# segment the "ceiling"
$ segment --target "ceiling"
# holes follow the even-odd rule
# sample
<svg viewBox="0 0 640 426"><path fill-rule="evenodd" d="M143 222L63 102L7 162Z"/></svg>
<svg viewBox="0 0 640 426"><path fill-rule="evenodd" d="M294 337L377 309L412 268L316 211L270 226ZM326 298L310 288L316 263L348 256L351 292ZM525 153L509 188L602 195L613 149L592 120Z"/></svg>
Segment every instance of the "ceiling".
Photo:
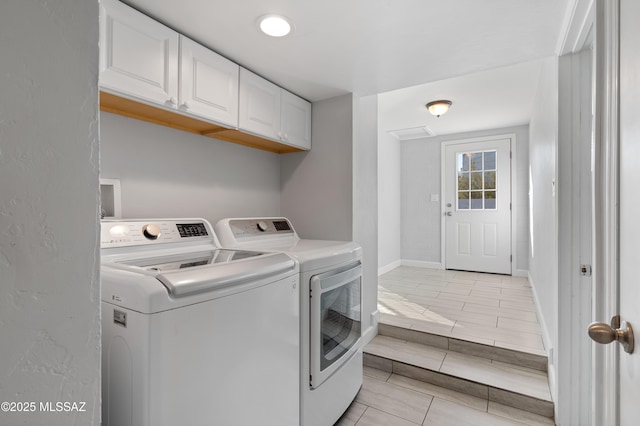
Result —
<svg viewBox="0 0 640 426"><path fill-rule="evenodd" d="M567 12L576 0L326 0L320 1L290 0L124 0L130 5L283 87L311 101L317 101L348 93L364 96L403 89L395 94L386 94L399 121L386 120L390 129L427 125L438 134L457 132L473 123L487 123L486 113L510 118L505 121L527 123L523 115L530 114L539 60L555 54ZM271 38L258 31L257 18L268 13L282 14L294 23L294 33L282 38ZM432 123L426 122L424 104L440 96L455 102L449 113ZM493 99L491 109L478 101Z"/></svg>
<svg viewBox="0 0 640 426"><path fill-rule="evenodd" d="M388 92L380 94L378 99L380 128L384 131L405 130L395 137L402 139L414 139L420 137L450 134L523 125L529 123L538 84L540 69L544 60L537 60L475 73ZM425 107L426 102L438 99L446 99L453 102L449 112L438 117L431 115Z"/></svg>

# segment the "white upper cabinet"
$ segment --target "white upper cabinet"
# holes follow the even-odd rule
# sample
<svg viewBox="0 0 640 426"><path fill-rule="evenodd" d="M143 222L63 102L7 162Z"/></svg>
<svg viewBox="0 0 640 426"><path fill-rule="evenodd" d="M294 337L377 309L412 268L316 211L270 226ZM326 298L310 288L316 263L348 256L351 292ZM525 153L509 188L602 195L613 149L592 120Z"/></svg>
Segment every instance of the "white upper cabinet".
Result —
<svg viewBox="0 0 640 426"><path fill-rule="evenodd" d="M281 117L280 113L281 95L281 88L259 76L241 67L240 74L240 88L239 129L247 131L271 139L280 140Z"/></svg>
<svg viewBox="0 0 640 426"><path fill-rule="evenodd" d="M188 113L237 128L238 124L238 94L239 66L231 61L182 35L180 35L180 92L179 109Z"/></svg>
<svg viewBox="0 0 640 426"><path fill-rule="evenodd" d="M282 139L285 143L307 150L311 150L311 104L307 101L285 90L282 90L281 110L282 118Z"/></svg>
<svg viewBox="0 0 640 426"><path fill-rule="evenodd" d="M178 99L178 65L179 37L178 33L116 0L100 0L100 87L110 92L151 103L169 106L176 106Z"/></svg>
<svg viewBox="0 0 640 426"><path fill-rule="evenodd" d="M239 129L293 146L307 150L311 149L311 104L261 77L241 67L240 74Z"/></svg>
<svg viewBox="0 0 640 426"><path fill-rule="evenodd" d="M182 113L234 128L238 126L238 90L239 66L231 61L187 38L117 0L101 0L100 59L100 85L101 89L121 96L170 109L176 109Z"/></svg>
<svg viewBox="0 0 640 426"><path fill-rule="evenodd" d="M100 64L99 85L102 92L101 103L102 110L164 125L206 136L280 153L311 149L311 103L285 90L136 10L117 0L100 0Z"/></svg>

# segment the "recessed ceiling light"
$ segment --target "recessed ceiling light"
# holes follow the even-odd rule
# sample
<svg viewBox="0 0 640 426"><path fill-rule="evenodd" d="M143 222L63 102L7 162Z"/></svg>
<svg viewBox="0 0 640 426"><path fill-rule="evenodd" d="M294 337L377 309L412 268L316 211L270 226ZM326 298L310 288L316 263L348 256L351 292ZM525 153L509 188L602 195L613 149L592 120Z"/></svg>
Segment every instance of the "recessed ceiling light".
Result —
<svg viewBox="0 0 640 426"><path fill-rule="evenodd" d="M292 31L292 26L287 18L279 15L269 14L270 15L265 15L259 18L259 27L261 31L270 36L275 37L282 37L287 35Z"/></svg>

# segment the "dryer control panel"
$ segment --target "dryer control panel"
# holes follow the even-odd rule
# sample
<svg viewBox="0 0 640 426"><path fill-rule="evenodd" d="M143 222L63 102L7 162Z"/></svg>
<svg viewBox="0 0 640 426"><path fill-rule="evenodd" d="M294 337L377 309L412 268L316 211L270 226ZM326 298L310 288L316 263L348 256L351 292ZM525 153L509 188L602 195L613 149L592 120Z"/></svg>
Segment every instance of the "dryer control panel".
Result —
<svg viewBox="0 0 640 426"><path fill-rule="evenodd" d="M216 226L216 232L221 241L231 242L231 240L237 242L251 240L263 240L269 238L298 238L296 233L288 219L281 217L273 217L271 218L239 218L225 219L219 222Z"/></svg>

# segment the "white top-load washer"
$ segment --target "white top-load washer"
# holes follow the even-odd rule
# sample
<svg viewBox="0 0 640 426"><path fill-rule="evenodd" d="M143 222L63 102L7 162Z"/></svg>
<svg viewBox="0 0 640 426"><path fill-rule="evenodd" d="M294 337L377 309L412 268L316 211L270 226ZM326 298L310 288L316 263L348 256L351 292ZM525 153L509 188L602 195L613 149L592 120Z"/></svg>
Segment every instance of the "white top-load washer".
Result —
<svg viewBox="0 0 640 426"><path fill-rule="evenodd" d="M265 218L230 218L219 221L215 226L215 232L223 247L286 253L298 262L300 270L300 373L301 426L330 426L343 414L355 397L362 384L361 312L362 300L362 248L353 242L300 239L289 220L282 217Z"/></svg>
<svg viewBox="0 0 640 426"><path fill-rule="evenodd" d="M283 254L220 249L211 225L205 219L155 219L151 220L105 221L101 223L102 336L102 426L248 425L297 426L299 422L299 272L295 261Z"/></svg>

